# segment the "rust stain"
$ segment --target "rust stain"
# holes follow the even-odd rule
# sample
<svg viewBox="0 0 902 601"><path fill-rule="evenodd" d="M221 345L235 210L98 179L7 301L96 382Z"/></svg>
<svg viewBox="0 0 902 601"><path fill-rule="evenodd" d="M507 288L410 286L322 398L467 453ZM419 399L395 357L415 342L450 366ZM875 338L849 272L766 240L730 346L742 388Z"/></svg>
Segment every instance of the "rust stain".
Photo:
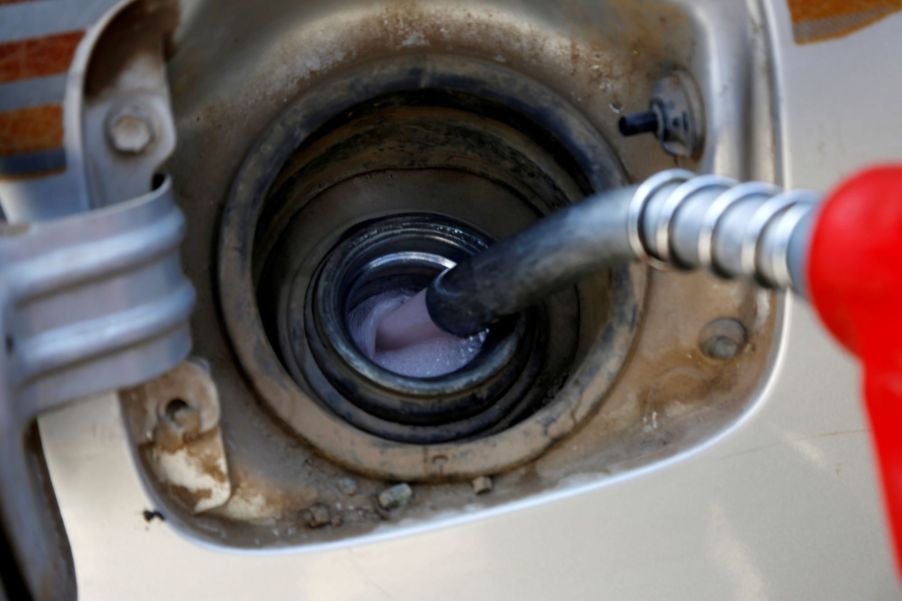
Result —
<svg viewBox="0 0 902 601"><path fill-rule="evenodd" d="M793 33L796 43L803 44L830 40L845 36L879 21L902 9L902 0L787 0L793 26Z"/></svg>
<svg viewBox="0 0 902 601"><path fill-rule="evenodd" d="M63 141L63 116L62 107L58 105L45 105L9 111L0 113L0 156L56 149L62 147Z"/></svg>
<svg viewBox="0 0 902 601"><path fill-rule="evenodd" d="M67 71L79 42L83 36L83 31L72 31L40 38L30 39L0 44L0 83L9 82L57 74Z"/></svg>
<svg viewBox="0 0 902 601"><path fill-rule="evenodd" d="M212 497L212 491L208 489L188 489L187 487L167 482L165 485L170 494L191 511L196 506L198 502Z"/></svg>

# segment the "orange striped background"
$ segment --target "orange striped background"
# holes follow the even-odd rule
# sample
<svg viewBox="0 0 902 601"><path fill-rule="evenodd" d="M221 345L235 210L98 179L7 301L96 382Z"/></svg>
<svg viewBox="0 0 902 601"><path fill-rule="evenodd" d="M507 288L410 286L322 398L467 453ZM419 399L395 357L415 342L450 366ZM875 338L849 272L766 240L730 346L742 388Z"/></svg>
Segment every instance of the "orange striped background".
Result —
<svg viewBox="0 0 902 601"><path fill-rule="evenodd" d="M83 32L75 31L62 33L37 39L31 39L0 44L0 83L56 74L67 71L73 57L78 44L83 36Z"/></svg>
<svg viewBox="0 0 902 601"><path fill-rule="evenodd" d="M78 45L83 37L83 31L68 31L37 38L0 43L0 84L25 81L31 79L67 73ZM62 97L59 104L22 108L0 112L0 157L61 149L63 145L63 120ZM3 12L2 6L29 0L0 0L0 20ZM38 175L30 173L7 173L12 177Z"/></svg>
<svg viewBox="0 0 902 601"><path fill-rule="evenodd" d="M828 40L841 37L868 26L902 9L902 0L787 0L793 25L795 41L801 44Z"/></svg>
<svg viewBox="0 0 902 601"><path fill-rule="evenodd" d="M14 110L0 113L0 156L49 150L61 147L63 143L63 118L62 107L58 105L48 105Z"/></svg>

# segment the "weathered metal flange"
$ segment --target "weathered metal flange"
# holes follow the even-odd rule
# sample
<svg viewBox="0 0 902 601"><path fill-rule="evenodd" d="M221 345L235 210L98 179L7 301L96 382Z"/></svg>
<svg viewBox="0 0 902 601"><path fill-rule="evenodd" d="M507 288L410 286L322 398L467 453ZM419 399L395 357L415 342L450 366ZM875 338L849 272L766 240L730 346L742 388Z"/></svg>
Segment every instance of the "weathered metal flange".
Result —
<svg viewBox="0 0 902 601"><path fill-rule="evenodd" d="M645 282L641 271L622 269L612 271L609 313L595 341L561 389L545 407L507 429L477 440L444 444L412 445L389 441L349 426L346 422L305 393L282 364L265 332L255 297L257 270L254 261L258 243L267 246L272 241L255 239L260 218L274 182L281 181L280 169L311 134L356 106L385 95L434 89L492 101L545 131L582 182L581 194L621 183L623 177L617 160L597 131L569 104L539 83L499 65L473 60L438 56L405 57L372 64L314 88L296 100L261 137L236 176L224 212L220 244L219 289L225 321L237 355L261 398L283 421L328 457L350 468L381 477L414 480L467 477L501 471L533 458L574 428L599 406L625 359L638 322L638 302Z"/></svg>

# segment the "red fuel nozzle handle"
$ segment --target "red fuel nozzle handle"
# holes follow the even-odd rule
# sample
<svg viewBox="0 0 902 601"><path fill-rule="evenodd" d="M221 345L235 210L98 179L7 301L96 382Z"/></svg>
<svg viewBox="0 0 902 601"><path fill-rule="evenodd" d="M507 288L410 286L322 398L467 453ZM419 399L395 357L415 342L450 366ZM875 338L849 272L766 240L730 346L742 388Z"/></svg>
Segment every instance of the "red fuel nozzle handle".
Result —
<svg viewBox="0 0 902 601"><path fill-rule="evenodd" d="M886 166L866 170L846 181L828 196L819 210L812 233L807 266L808 288L810 299L827 328L843 345L861 360L864 371L864 396L879 465L898 569L902 574L902 166Z"/></svg>

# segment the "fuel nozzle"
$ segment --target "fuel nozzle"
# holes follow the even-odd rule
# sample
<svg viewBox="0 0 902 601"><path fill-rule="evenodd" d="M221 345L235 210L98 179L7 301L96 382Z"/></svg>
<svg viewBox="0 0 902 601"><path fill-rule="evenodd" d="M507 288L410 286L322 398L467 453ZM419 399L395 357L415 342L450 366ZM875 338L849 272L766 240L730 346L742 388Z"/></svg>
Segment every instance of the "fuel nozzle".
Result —
<svg viewBox="0 0 902 601"><path fill-rule="evenodd" d="M474 334L502 316L514 314L586 276L626 262L643 260L655 266L679 269L705 268L722 277L750 279L770 288L791 288L804 295L803 259L810 226L819 195L810 191L783 191L769 184L754 182L745 183L715 175L698 175L676 168L659 173L639 185L607 191L545 217L531 227L495 245L439 276L426 291L425 304L432 319L440 328L460 336Z"/></svg>
<svg viewBox="0 0 902 601"><path fill-rule="evenodd" d="M806 279L809 298L826 327L840 343L860 359L863 369L863 385L864 397L880 470L886 507L896 552L897 567L902 574L902 166L895 165L869 169L847 180L826 197L820 208L806 250Z"/></svg>
<svg viewBox="0 0 902 601"><path fill-rule="evenodd" d="M771 185L674 170L660 172L637 186L608 191L540 219L535 225L473 257L439 276L417 300L417 310L444 331L463 336L479 331L501 316L517 313L559 289L618 263L641 260L660 268L681 269L706 268L720 277L749 279L772 289L790 289L811 302L829 331L863 363L864 395L881 472L884 494L899 569L902 574L902 322L902 165L869 169L846 181L823 200L812 191L783 191Z"/></svg>

